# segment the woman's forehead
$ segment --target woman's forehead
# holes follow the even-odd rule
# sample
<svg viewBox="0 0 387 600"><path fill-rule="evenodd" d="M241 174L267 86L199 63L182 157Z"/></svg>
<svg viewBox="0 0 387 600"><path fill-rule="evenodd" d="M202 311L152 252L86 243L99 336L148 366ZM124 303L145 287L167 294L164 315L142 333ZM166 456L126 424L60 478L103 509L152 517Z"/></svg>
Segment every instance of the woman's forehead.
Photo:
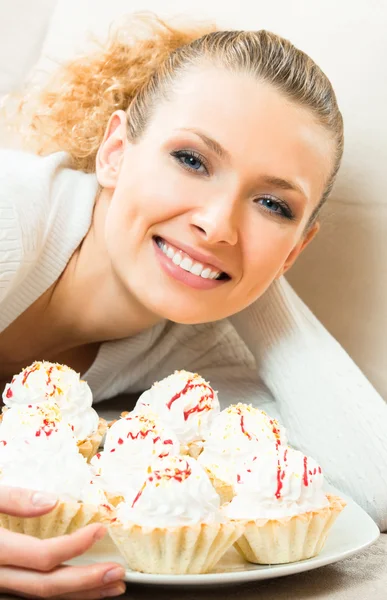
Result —
<svg viewBox="0 0 387 600"><path fill-rule="evenodd" d="M244 144L248 141L258 141L264 137L268 139L273 138L277 141L303 141L323 148L322 153L326 157L327 149L332 147L331 137L328 131L318 123L311 111L288 99L281 91L249 74L231 72L219 67L205 67L189 71L173 82L172 94L168 94L168 99L157 108L154 115L154 121L166 131L178 128L197 128L206 129L221 138L232 137L233 145Z"/></svg>

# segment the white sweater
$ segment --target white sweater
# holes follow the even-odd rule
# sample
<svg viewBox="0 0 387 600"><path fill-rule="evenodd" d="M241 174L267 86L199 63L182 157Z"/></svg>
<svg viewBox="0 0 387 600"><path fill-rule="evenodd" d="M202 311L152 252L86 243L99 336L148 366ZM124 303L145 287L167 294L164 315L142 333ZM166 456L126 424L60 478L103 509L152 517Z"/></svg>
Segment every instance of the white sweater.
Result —
<svg viewBox="0 0 387 600"><path fill-rule="evenodd" d="M282 278L251 306L235 316L220 322L193 326L180 325L165 321L131 338L102 344L96 360L84 377L91 386L95 401L110 398L122 392L138 392L177 369L197 370L217 389L223 406L239 401L250 402L277 417L286 428L291 445L312 456L320 463L328 480L357 501L375 520L382 530L387 530L387 406L343 349L330 335ZM90 226L97 185L96 176L70 170L66 153L57 153L46 158L0 149L0 332L35 301L60 275Z"/></svg>

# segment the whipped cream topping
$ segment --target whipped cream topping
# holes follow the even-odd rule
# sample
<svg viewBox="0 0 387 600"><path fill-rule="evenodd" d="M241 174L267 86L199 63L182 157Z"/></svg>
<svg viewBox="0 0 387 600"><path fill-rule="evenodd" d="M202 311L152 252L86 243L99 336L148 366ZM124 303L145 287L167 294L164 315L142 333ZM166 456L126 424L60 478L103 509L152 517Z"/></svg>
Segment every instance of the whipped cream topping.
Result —
<svg viewBox="0 0 387 600"><path fill-rule="evenodd" d="M99 419L97 413L92 407L92 393L87 383L80 379L79 375L69 367L44 361L42 362L37 361L13 377L11 383L7 384L3 393L4 404L8 407L24 404L30 405L44 402L48 400L56 402L62 411L63 418L73 426L75 435L78 441L83 441L97 430Z"/></svg>
<svg viewBox="0 0 387 600"><path fill-rule="evenodd" d="M239 403L223 410L214 420L204 443L203 450L198 459L201 465L222 481L232 485L235 480L237 472L249 458L262 452L267 448L277 448L286 446L287 442L285 429L279 425L278 421L268 416L265 412L247 404Z"/></svg>
<svg viewBox="0 0 387 600"><path fill-rule="evenodd" d="M147 414L128 413L125 417L122 417L111 426L107 433L103 452L98 453L91 461L95 475L98 479L98 485L110 493L116 495L125 495L129 493L144 481L149 466L157 459L172 455L178 455L180 450L180 444L175 434L171 431L159 420L157 416L148 411Z"/></svg>
<svg viewBox="0 0 387 600"><path fill-rule="evenodd" d="M91 490L92 471L83 456L79 453L75 437L69 424L61 418L59 409L55 403L44 403L40 405L15 406L5 412L0 428L0 485L14 486L56 494L62 501L89 501L93 498L98 502L104 498L96 489L96 484Z"/></svg>
<svg viewBox="0 0 387 600"><path fill-rule="evenodd" d="M217 394L211 387L200 375L181 370L156 383L148 390L143 393L138 400L134 412L145 412L149 409L158 415L161 420L174 431L180 442L184 444L205 439L209 428L214 418L220 411L220 407Z"/></svg>
<svg viewBox="0 0 387 600"><path fill-rule="evenodd" d="M159 460L149 471L148 476L132 498L128 498L117 507L117 517L123 524L134 523L142 526L159 527L172 527L217 522L221 520L221 514L219 510L220 500L204 471L196 461L189 457L170 456Z"/></svg>
<svg viewBox="0 0 387 600"><path fill-rule="evenodd" d="M42 402L41 404L27 405L16 405L11 408L4 411L2 417L0 428L0 439L7 442L20 438L23 439L38 437L42 435L51 435L52 431L66 423L62 421L62 415L59 406L54 402ZM74 443L76 443L73 430L69 424L66 424Z"/></svg>
<svg viewBox="0 0 387 600"><path fill-rule="evenodd" d="M267 519L276 519L292 516L311 511L322 509L330 504L322 488L324 480L321 468L313 459L292 448L272 446L251 459L241 470L237 475L234 490L236 495L230 503L224 506L222 510L228 518L254 520L262 518Z"/></svg>

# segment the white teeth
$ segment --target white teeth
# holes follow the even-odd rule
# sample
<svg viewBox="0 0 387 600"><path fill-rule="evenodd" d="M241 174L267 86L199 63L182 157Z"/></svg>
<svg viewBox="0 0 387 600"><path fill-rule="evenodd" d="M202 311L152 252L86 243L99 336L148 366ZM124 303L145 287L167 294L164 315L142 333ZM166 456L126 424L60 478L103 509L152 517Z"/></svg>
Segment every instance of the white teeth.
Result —
<svg viewBox="0 0 387 600"><path fill-rule="evenodd" d="M162 243L158 244L163 253L176 265L181 267L182 269L195 275L200 276L205 279L217 279L221 272L219 271L212 271L209 267L204 268L203 264L194 261L186 255L183 259L181 251L175 251L172 247L168 246L165 242L160 242Z"/></svg>
<svg viewBox="0 0 387 600"><path fill-rule="evenodd" d="M192 266L193 266L193 262L190 258L186 257L181 261L180 266L183 269L187 271L190 271Z"/></svg>
<svg viewBox="0 0 387 600"><path fill-rule="evenodd" d="M203 265L200 263L194 263L190 270L191 273L197 276L200 276L203 269Z"/></svg>

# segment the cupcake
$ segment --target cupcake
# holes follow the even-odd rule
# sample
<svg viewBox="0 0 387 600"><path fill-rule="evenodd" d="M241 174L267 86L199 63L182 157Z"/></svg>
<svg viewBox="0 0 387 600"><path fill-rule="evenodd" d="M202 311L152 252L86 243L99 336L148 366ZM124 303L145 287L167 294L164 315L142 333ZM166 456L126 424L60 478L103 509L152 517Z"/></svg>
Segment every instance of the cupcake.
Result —
<svg viewBox="0 0 387 600"><path fill-rule="evenodd" d="M200 375L180 370L158 382L154 383L152 387L141 395L136 404L135 412L145 412L149 409L158 415L161 420L176 434L182 446L182 452L190 454L196 458L201 450L201 445L214 418L220 412L220 408L217 394L211 387Z"/></svg>
<svg viewBox="0 0 387 600"><path fill-rule="evenodd" d="M106 430L106 423L103 419L99 419L97 413L92 407L92 393L87 383L80 379L79 375L69 367L44 361L40 362L37 361L12 378L11 384L7 384L3 393L3 401L6 409L17 405L32 405L41 403L48 400L57 403L62 413L63 417L73 428L80 452L88 461L96 453Z"/></svg>
<svg viewBox="0 0 387 600"><path fill-rule="evenodd" d="M102 491L91 480L91 470L85 459L78 451L76 440L69 424L62 419L61 412L57 404L47 402L39 405L15 405L4 413L0 429L0 485L25 488L54 494L59 498L59 502L51 512L40 517L27 518L10 516L0 512L0 526L15 532L25 533L43 539L70 533L89 523L98 521L112 512Z"/></svg>
<svg viewBox="0 0 387 600"><path fill-rule="evenodd" d="M219 498L204 471L192 457L170 456L161 459L149 470L148 475L134 496L124 498L125 502L118 505L116 512L116 518L110 521L109 532L118 549L131 569L147 573L170 574L205 573L210 571L243 532L243 525L221 516L219 509Z"/></svg>
<svg viewBox="0 0 387 600"><path fill-rule="evenodd" d="M132 490L141 485L146 477L148 468L156 459L179 454L180 446L178 438L154 415L149 410L146 414L126 413L109 428L105 438L104 451L98 453L91 461L96 483L105 491L110 502L114 505L123 500L123 496L128 494Z"/></svg>
<svg viewBox="0 0 387 600"><path fill-rule="evenodd" d="M236 475L246 461L259 454L266 448L277 448L286 446L287 442L285 429L281 427L275 419L269 417L265 412L246 404L238 403L223 410L214 420L203 445L203 450L198 459L200 463L206 470L214 486L221 498L222 503L231 501L233 494L233 485L236 479Z"/></svg>
<svg viewBox="0 0 387 600"><path fill-rule="evenodd" d="M240 520L245 523L245 532L234 545L240 553L249 562L260 564L278 564L304 560L315 556L321 551L331 527L339 514L345 506L345 502L339 497L325 494L323 490L323 476L321 468L314 460L291 448L282 446L268 448L248 462L237 475L235 486L235 496L230 503L222 507L222 513L231 519Z"/></svg>

